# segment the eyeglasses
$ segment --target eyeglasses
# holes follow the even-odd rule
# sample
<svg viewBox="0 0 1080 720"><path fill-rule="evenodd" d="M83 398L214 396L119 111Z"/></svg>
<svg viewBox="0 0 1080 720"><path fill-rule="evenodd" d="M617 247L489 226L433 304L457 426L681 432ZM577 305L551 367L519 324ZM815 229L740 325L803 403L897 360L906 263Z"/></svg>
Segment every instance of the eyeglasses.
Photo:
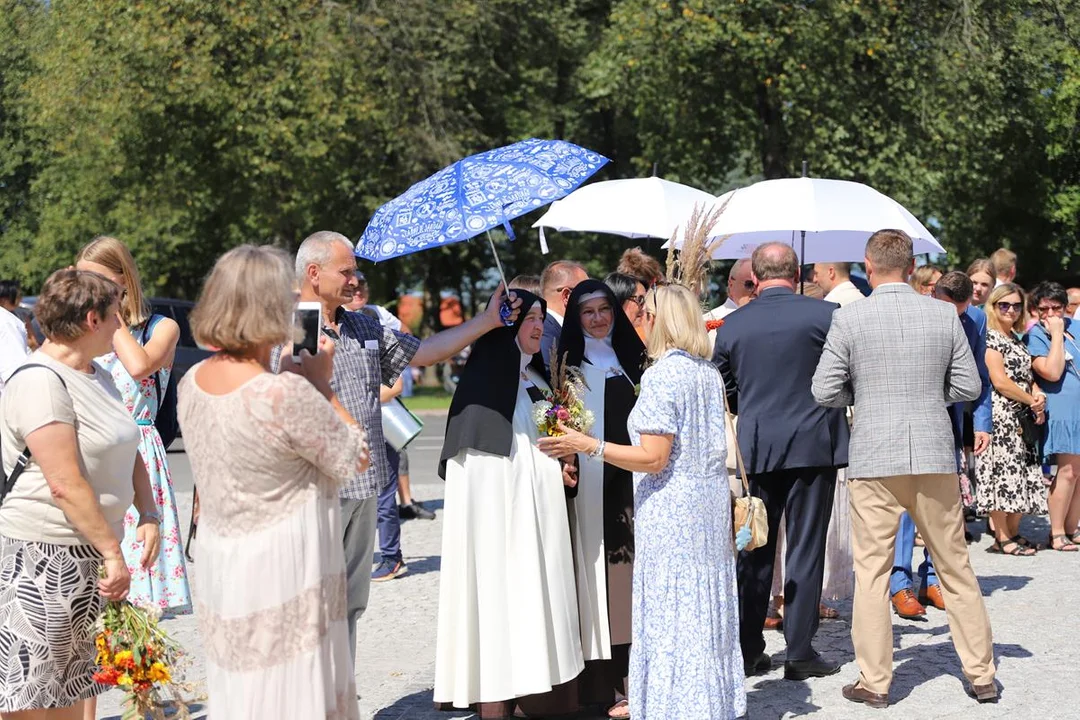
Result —
<svg viewBox="0 0 1080 720"><path fill-rule="evenodd" d="M1019 312L1022 310L1023 306L1022 302L1011 303L1007 302L999 302L995 304L1000 313Z"/></svg>
<svg viewBox="0 0 1080 720"><path fill-rule="evenodd" d="M627 298L627 302L633 302L640 307L644 306L645 299L644 295L634 295Z"/></svg>
<svg viewBox="0 0 1080 720"><path fill-rule="evenodd" d="M1059 304L1055 304L1050 306L1039 305L1037 308L1038 312L1043 313L1061 312L1064 310L1064 306Z"/></svg>

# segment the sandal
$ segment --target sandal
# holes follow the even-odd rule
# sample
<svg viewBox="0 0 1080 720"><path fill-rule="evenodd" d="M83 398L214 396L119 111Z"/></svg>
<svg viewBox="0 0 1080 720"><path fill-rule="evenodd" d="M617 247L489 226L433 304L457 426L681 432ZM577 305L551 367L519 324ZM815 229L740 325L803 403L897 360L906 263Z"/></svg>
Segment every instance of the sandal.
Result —
<svg viewBox="0 0 1080 720"><path fill-rule="evenodd" d="M1037 552L1032 548L1023 546L1014 539L1010 539L1003 545L999 545L999 553L1012 556L1021 556L1025 557L1034 556Z"/></svg>
<svg viewBox="0 0 1080 720"><path fill-rule="evenodd" d="M1080 545L1080 529L1070 535L1068 535L1069 541L1076 545Z"/></svg>
<svg viewBox="0 0 1080 720"><path fill-rule="evenodd" d="M1067 535L1063 534L1049 536L1048 548L1055 551L1062 552L1075 552L1080 551L1080 546L1072 542ZM1055 545L1055 541L1060 541L1061 545Z"/></svg>
<svg viewBox="0 0 1080 720"><path fill-rule="evenodd" d="M840 616L839 612L835 609L824 603L819 603L819 619L838 619Z"/></svg>
<svg viewBox="0 0 1080 720"><path fill-rule="evenodd" d="M607 715L614 720L629 720L631 716L628 699L624 699L615 703L608 711Z"/></svg>

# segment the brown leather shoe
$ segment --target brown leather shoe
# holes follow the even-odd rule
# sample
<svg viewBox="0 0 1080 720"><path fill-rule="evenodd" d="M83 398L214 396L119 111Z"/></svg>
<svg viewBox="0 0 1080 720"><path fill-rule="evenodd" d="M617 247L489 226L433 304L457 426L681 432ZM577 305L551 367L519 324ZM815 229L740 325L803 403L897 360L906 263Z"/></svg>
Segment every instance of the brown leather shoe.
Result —
<svg viewBox="0 0 1080 720"><path fill-rule="evenodd" d="M891 601L896 612L901 618L908 619L916 619L925 617L926 613L926 609L917 599L912 589L908 588L898 592L892 596Z"/></svg>
<svg viewBox="0 0 1080 720"><path fill-rule="evenodd" d="M783 619L779 617L769 617L767 616L765 620L764 627L765 630L781 630L783 626Z"/></svg>
<svg viewBox="0 0 1080 720"><path fill-rule="evenodd" d="M985 685L971 685L971 693L979 703L997 703L999 699L999 692L996 683L992 683Z"/></svg>
<svg viewBox="0 0 1080 720"><path fill-rule="evenodd" d="M940 586L936 585L928 585L920 590L918 601L926 607L932 606L943 611L945 610L945 605Z"/></svg>
<svg viewBox="0 0 1080 720"><path fill-rule="evenodd" d="M855 684L844 686L842 692L844 698L850 701L867 705L872 708L883 709L888 707L888 694L883 694L873 693Z"/></svg>

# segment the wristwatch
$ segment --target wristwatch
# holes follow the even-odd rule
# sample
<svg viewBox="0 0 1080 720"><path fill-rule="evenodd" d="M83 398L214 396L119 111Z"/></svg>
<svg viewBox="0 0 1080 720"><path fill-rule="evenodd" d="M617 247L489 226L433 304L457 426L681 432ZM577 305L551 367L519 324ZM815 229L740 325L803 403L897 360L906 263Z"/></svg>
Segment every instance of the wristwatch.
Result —
<svg viewBox="0 0 1080 720"><path fill-rule="evenodd" d="M156 512L152 512L148 513L140 513L139 522L152 522L160 525L161 521L160 515Z"/></svg>

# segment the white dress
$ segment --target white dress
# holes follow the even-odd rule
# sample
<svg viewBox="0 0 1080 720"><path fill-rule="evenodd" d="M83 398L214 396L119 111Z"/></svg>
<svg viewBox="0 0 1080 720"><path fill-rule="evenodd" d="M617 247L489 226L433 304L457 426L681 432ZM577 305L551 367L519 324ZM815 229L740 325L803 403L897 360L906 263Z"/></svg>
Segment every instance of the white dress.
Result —
<svg viewBox="0 0 1080 720"><path fill-rule="evenodd" d="M216 396L203 392L196 383L198 365L180 382L179 415L187 451L201 497L199 575L194 588L195 612L206 651L209 716L212 720L324 718L331 720L359 720L346 616L346 580L337 490L341 482L354 474L364 439L363 431L345 424L308 381L295 374L261 374L230 394Z"/></svg>
<svg viewBox="0 0 1080 720"><path fill-rule="evenodd" d="M447 462L439 612L437 638L434 701L463 709L480 702L497 702L546 692L577 677L583 669L576 590L565 495L560 465L537 450L538 429L532 417L532 404L525 381L518 383L510 458L468 449ZM530 369L526 371L531 382L546 389L544 381Z"/></svg>

